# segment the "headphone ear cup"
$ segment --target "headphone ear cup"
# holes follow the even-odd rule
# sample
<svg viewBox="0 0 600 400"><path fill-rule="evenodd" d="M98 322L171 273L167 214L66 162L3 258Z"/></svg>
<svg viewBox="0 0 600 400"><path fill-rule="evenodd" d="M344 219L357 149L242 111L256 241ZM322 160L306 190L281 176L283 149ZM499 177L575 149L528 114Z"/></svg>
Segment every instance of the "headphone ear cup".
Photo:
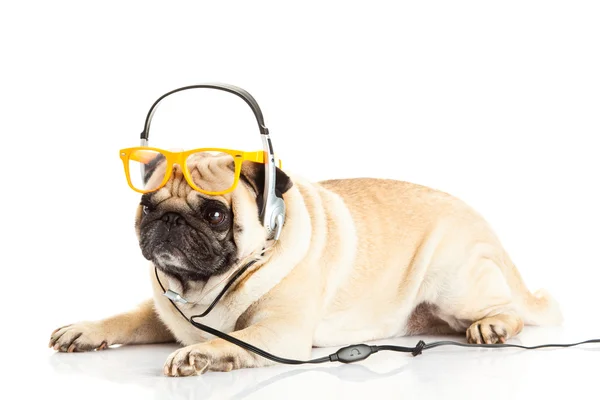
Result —
<svg viewBox="0 0 600 400"><path fill-rule="evenodd" d="M275 201L273 201L271 210L269 218L265 221L269 222L264 226L266 227L270 237L274 239L274 240L278 240L282 231L285 220L285 202L281 197L277 196Z"/></svg>
<svg viewBox="0 0 600 400"><path fill-rule="evenodd" d="M263 208L263 203L266 202L264 211L266 215L261 215L269 226L271 222L271 215L277 207L283 208L281 213L285 216L285 204L283 198L283 194L289 190L293 185L291 178L281 169L276 167L275 172L275 195L268 199L264 199L264 192L266 168L264 164L255 163L246 161L242 165L240 179L251 187L257 195L257 206L260 213Z"/></svg>

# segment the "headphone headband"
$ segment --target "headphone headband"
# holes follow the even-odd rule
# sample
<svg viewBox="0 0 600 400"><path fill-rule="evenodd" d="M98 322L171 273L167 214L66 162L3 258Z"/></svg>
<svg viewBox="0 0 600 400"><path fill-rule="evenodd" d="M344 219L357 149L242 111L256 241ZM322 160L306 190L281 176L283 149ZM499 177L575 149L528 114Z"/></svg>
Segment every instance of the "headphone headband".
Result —
<svg viewBox="0 0 600 400"><path fill-rule="evenodd" d="M191 89L203 88L220 90L234 94L243 99L249 106L252 110L258 123L260 133L267 136L269 132L265 125L261 109L252 95L243 89L230 84L208 83L206 84L192 85L179 88L171 91L163 95L156 100L148 112L145 122L143 131L140 138L143 140L148 140L150 127L153 116L160 102L165 98L175 93Z"/></svg>

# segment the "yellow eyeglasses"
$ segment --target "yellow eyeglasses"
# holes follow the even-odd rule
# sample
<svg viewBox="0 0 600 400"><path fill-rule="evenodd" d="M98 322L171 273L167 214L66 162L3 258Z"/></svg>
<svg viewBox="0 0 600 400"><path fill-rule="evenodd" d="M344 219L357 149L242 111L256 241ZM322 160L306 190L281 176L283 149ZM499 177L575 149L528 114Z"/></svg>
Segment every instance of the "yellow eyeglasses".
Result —
<svg viewBox="0 0 600 400"><path fill-rule="evenodd" d="M201 148L185 151L174 152L152 147L133 147L119 150L128 184L135 191L141 193L147 193L155 191L163 187L168 181L171 175L175 164L179 166L187 183L195 190L210 195L220 195L233 191L238 184L242 163L247 161L265 164L264 151L247 152L236 150L216 148ZM278 159L278 165L281 169L281 163Z"/></svg>

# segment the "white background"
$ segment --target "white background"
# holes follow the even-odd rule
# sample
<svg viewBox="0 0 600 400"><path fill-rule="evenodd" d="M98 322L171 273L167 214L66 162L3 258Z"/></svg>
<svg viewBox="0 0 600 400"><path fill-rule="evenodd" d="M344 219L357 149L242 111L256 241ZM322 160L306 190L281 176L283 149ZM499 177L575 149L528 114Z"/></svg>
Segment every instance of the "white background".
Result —
<svg viewBox="0 0 600 400"><path fill-rule="evenodd" d="M161 365L175 346L112 349L102 353L57 355L46 347L52 329L71 322L100 318L128 309L150 295L149 277L133 231L134 211L139 197L126 185L118 149L137 145L149 105L164 92L189 84L216 81L239 85L254 95L261 106L277 152L286 168L314 180L364 176L407 180L450 192L476 208L494 227L531 289L548 288L561 303L566 319L564 329L527 328L518 341L537 345L549 340L574 341L600 336L598 305L600 197L598 189L600 108L600 8L595 1L283 2L129 2L3 1L0 7L0 92L2 251L2 373L3 391L49 398L226 398L241 393L251 398L356 397L398 398L458 397L513 398L588 391L598 360L598 347L534 352L459 350L435 350L418 357L378 354L363 364L317 369L278 367L182 379L161 378ZM184 95L165 104L156 114L151 144L166 147L228 146L245 150L260 150L260 139L248 108L235 97ZM413 346L417 338L391 340Z"/></svg>

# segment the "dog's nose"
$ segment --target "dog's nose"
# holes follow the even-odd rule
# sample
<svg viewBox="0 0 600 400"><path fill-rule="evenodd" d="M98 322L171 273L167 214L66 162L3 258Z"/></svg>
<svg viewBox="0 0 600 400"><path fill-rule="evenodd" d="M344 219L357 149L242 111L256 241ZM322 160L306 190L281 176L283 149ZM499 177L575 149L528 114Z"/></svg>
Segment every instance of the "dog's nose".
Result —
<svg viewBox="0 0 600 400"><path fill-rule="evenodd" d="M170 225L183 225L186 223L184 218L179 214L174 212L166 212L161 218L161 220Z"/></svg>

